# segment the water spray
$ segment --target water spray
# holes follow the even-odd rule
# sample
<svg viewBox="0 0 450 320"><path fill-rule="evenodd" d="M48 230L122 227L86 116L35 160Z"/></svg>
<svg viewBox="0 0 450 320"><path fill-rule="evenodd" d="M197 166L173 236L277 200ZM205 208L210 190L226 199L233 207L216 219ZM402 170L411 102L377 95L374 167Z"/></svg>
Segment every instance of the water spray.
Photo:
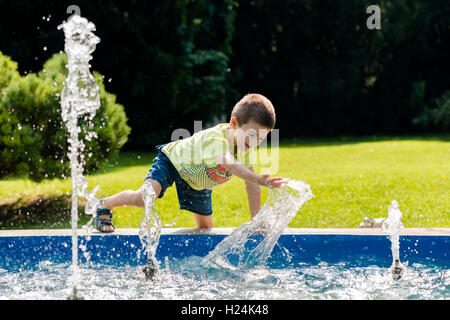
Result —
<svg viewBox="0 0 450 320"><path fill-rule="evenodd" d="M280 236L304 203L313 197L311 190L309 185L302 181L286 179L287 183L282 187L274 189L270 189L269 195L264 205L255 217L250 221L243 224L237 228L227 237L214 248L202 261L205 266L212 267L223 267L232 269L251 267L255 265L263 265L270 255Z"/></svg>
<svg viewBox="0 0 450 320"><path fill-rule="evenodd" d="M143 269L146 280L152 279L155 275L158 269L158 262L155 257L157 245L158 245L161 232L161 221L155 207L156 194L150 181L147 179L141 189L142 197L145 207L140 225L139 236L140 240L147 255L147 264Z"/></svg>
<svg viewBox="0 0 450 320"><path fill-rule="evenodd" d="M59 25L57 29L63 29L65 36L65 50L68 60L67 68L68 72L64 87L61 93L61 114L70 135L68 141L72 183L72 200L71 215L72 237L72 252L73 290L72 295L67 299L84 299L78 292L77 287L79 278L78 259L78 195L84 196L87 200L85 212L95 216L97 208L101 201L94 196L97 186L90 194L87 190L87 183L83 175L83 161L84 141L78 137L81 130L78 124L79 118L83 115L88 124L88 131L86 135L86 141L96 137L93 127L92 121L100 105L99 88L89 70L90 66L89 62L92 58L91 54L95 49L96 44L100 42L99 38L94 35L95 25L79 15L74 15L67 21Z"/></svg>
<svg viewBox="0 0 450 320"><path fill-rule="evenodd" d="M393 263L390 269L392 276L394 280L398 280L402 277L405 267L400 261L399 256L399 234L403 226L401 220L402 213L399 209L398 201L393 200L390 207L388 209L388 218L383 222L382 226L382 230L390 235L392 255L393 259Z"/></svg>

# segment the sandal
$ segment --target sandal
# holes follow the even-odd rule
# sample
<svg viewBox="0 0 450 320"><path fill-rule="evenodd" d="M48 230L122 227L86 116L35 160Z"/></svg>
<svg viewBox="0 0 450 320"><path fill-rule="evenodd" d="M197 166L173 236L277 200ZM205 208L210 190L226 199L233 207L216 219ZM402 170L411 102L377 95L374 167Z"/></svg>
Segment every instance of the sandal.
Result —
<svg viewBox="0 0 450 320"><path fill-rule="evenodd" d="M110 233L115 231L115 228L112 222L113 215L112 211L106 208L100 208L98 209L97 210L97 214L95 218L94 223L95 228L101 232L106 233ZM107 228L104 228L108 226L112 226L112 230L108 230ZM104 215L110 216L107 218L100 218L100 216L106 216Z"/></svg>

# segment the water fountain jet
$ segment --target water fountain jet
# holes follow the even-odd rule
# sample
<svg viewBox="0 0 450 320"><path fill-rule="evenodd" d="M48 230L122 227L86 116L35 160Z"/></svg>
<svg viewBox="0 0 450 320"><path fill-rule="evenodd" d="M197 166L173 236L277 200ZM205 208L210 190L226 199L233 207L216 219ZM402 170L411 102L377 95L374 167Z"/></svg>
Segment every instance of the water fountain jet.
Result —
<svg viewBox="0 0 450 320"><path fill-rule="evenodd" d="M403 226L403 225L400 219L403 213L399 210L399 206L397 200L393 200L390 207L388 209L388 218L383 222L382 226L382 230L390 235L392 255L393 259L393 263L390 269L392 276L394 280L398 280L402 277L405 267L400 261L399 256L399 234Z"/></svg>
<svg viewBox="0 0 450 320"><path fill-rule="evenodd" d="M155 275L159 266L158 262L155 257L156 253L156 249L158 245L161 232L161 222L155 206L156 195L150 181L146 180L141 188L143 201L145 206L144 213L141 220L139 233L139 237L147 256L147 264L143 269L146 280L152 279Z"/></svg>
<svg viewBox="0 0 450 320"><path fill-rule="evenodd" d="M93 127L92 121L100 105L99 88L89 70L90 66L89 62L92 58L91 54L95 49L96 44L100 42L99 38L94 35L95 25L79 15L75 15L57 27L64 30L65 38L65 50L68 60L67 68L68 72L64 87L61 93L61 112L62 118L66 125L70 136L68 140L69 144L69 154L72 183L71 223L72 229L72 250L73 290L72 295L67 299L83 299L77 289L79 279L78 258L78 196L84 196L87 201L85 209L86 214L96 215L96 210L100 204L100 200L95 197L98 186L91 192L86 191L88 185L83 175L83 161L84 141L78 136L82 129L78 124L79 117L84 116L88 123L86 138L88 140L96 136Z"/></svg>

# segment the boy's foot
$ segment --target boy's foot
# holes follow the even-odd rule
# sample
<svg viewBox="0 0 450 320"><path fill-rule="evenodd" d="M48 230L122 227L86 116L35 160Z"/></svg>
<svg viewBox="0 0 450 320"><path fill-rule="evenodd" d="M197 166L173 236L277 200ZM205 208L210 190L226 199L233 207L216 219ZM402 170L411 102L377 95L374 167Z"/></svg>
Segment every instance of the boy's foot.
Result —
<svg viewBox="0 0 450 320"><path fill-rule="evenodd" d="M101 232L106 233L114 232L115 228L112 222L112 218L113 216L112 211L106 208L100 208L98 209L97 210L97 215L94 221L94 224L95 228Z"/></svg>

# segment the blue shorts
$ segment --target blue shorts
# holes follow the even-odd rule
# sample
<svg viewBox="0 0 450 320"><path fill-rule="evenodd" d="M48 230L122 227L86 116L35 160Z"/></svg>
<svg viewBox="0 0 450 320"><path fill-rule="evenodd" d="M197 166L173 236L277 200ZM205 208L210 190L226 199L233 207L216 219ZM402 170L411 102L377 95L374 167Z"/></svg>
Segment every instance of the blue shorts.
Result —
<svg viewBox="0 0 450 320"><path fill-rule="evenodd" d="M211 189L197 190L194 189L185 182L181 177L178 172L169 159L160 149L165 145L159 145L155 147L158 151L158 155L153 161L153 163L146 177L153 179L159 182L162 188L161 192L158 198L162 198L166 189L171 186L175 182L177 191L180 208L186 210L202 215L211 215L212 213Z"/></svg>

